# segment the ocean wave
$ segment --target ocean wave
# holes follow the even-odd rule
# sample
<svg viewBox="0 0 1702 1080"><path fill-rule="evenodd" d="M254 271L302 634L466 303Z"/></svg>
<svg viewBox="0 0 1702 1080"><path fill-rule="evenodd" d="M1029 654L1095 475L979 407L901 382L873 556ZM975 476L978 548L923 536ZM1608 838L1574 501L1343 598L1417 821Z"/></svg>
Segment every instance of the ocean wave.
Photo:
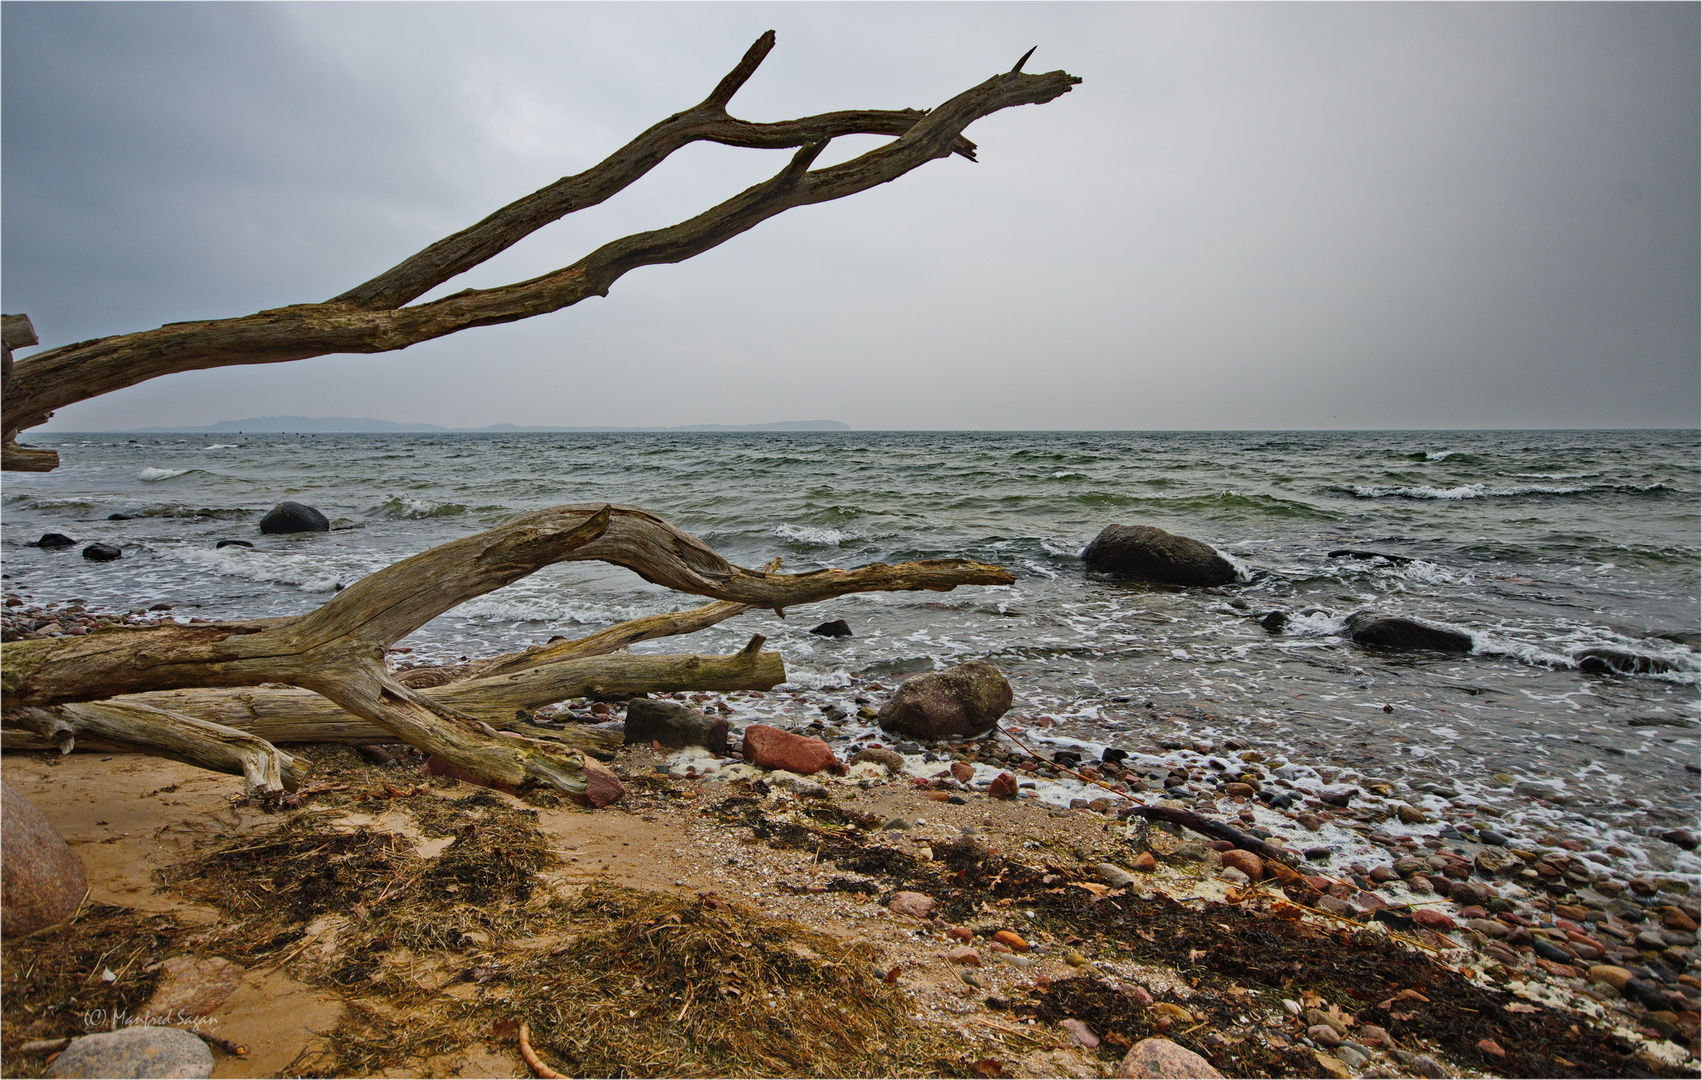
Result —
<svg viewBox="0 0 1702 1080"><path fill-rule="evenodd" d="M183 475L196 470L184 469L166 469L154 467L148 467L143 469L137 474L136 479L146 482L155 482Z"/></svg>
<svg viewBox="0 0 1702 1080"><path fill-rule="evenodd" d="M194 507L182 504L157 504L127 512L129 516L139 518L243 520L254 516L255 511L246 508L234 507Z"/></svg>
<svg viewBox="0 0 1702 1080"><path fill-rule="evenodd" d="M1398 486L1355 485L1329 489L1361 499L1398 498L1416 500L1462 500L1484 498L1539 496L1561 496L1603 493L1638 494L1663 494L1674 490L1665 484L1657 483L1646 485L1622 484L1598 484L1563 486L1528 485L1504 488L1493 488L1483 483L1468 483L1449 488L1442 488L1425 485Z"/></svg>
<svg viewBox="0 0 1702 1080"><path fill-rule="evenodd" d="M242 444L211 444L200 449L205 451L210 450L216 450L237 448L241 448Z"/></svg>
<svg viewBox="0 0 1702 1080"><path fill-rule="evenodd" d="M236 546L212 549L173 545L158 549L159 553L191 566L223 575L264 583L293 586L308 593L328 593L336 591L339 583L360 577L369 570L335 566L323 559L299 554L277 554Z"/></svg>
<svg viewBox="0 0 1702 1080"><path fill-rule="evenodd" d="M771 529L771 534L781 539L790 541L798 545L818 547L837 547L847 539L849 534L841 530L829 527L818 527L783 523Z"/></svg>
<svg viewBox="0 0 1702 1080"><path fill-rule="evenodd" d="M407 497L392 496L370 509L368 514L388 520L420 520L464 515L469 509L464 504L423 500Z"/></svg>

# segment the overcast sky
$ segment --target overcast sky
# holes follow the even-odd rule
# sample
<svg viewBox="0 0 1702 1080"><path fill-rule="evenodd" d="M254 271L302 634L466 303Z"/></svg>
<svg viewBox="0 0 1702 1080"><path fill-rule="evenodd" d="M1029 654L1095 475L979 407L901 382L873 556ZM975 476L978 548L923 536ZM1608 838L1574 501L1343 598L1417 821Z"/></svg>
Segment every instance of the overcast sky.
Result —
<svg viewBox="0 0 1702 1080"><path fill-rule="evenodd" d="M494 423L664 425L837 418L859 428L959 429L1340 428L1694 426L1698 423L1698 6L1693 4L550 3L136 4L3 4L3 309L30 314L45 345L331 297L519 196L593 164L647 126L702 99L762 30L776 29L779 45L731 105L735 116L768 121L841 108L933 107L1036 50L1027 71L1066 70L1085 81L1058 101L1004 111L969 128L982 162L942 159L869 193L788 212L687 263L635 270L601 298L518 324L473 330L398 352L170 376L63 410L48 430L114 429L295 413L476 426ZM569 263L605 240L688 217L780 169L788 153L695 145L605 205L555 224L434 294L519 280ZM875 145L863 137L829 148L827 162Z"/></svg>

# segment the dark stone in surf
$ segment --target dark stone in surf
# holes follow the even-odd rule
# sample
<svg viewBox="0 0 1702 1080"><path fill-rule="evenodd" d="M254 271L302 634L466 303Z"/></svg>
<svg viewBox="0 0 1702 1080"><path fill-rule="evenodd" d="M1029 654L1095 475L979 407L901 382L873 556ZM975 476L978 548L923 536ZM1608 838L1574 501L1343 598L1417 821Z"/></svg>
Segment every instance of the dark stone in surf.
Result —
<svg viewBox="0 0 1702 1080"><path fill-rule="evenodd" d="M943 671L919 675L902 683L878 713L877 722L882 730L913 738L936 740L979 736L989 731L1010 708L1013 700L1010 684L996 668L983 661L970 661Z"/></svg>
<svg viewBox="0 0 1702 1080"><path fill-rule="evenodd" d="M116 560L122 557L121 549L113 545L97 542L87 545L82 551L82 557L92 561L103 562Z"/></svg>
<svg viewBox="0 0 1702 1080"><path fill-rule="evenodd" d="M730 726L727 720L718 718L712 720L699 711L671 701L637 697L629 703L624 724L624 741L625 745L658 743L667 749L679 749L691 746L702 746L714 753L724 753L728 747Z"/></svg>
<svg viewBox="0 0 1702 1080"><path fill-rule="evenodd" d="M1084 550L1081 557L1089 570L1156 583L1190 586L1228 585L1239 578L1234 566L1208 545L1200 541L1172 534L1156 527L1109 525Z"/></svg>
<svg viewBox="0 0 1702 1080"><path fill-rule="evenodd" d="M40 548L50 550L57 550L67 548L75 545L76 541L70 537L59 533L46 533L33 545Z"/></svg>
<svg viewBox="0 0 1702 1080"><path fill-rule="evenodd" d="M130 520L135 516L121 513L112 513L114 514L109 514L107 520L115 521Z"/></svg>
<svg viewBox="0 0 1702 1080"><path fill-rule="evenodd" d="M808 632L814 635L839 638L853 636L853 632L846 621L842 619L825 622L813 628Z"/></svg>
<svg viewBox="0 0 1702 1080"><path fill-rule="evenodd" d="M238 547L253 548L254 546L252 542L241 540L225 539L217 542L215 546L218 549L229 547Z"/></svg>
<svg viewBox="0 0 1702 1080"><path fill-rule="evenodd" d="M318 509L293 501L284 501L279 504L262 519L259 525L260 532L267 534L278 534L329 531L329 520Z"/></svg>
<svg viewBox="0 0 1702 1080"><path fill-rule="evenodd" d="M1353 549L1339 549L1328 552L1328 558L1349 558L1359 560L1385 559L1392 564L1399 565L1409 563L1413 561L1410 557Z"/></svg>
<svg viewBox="0 0 1702 1080"><path fill-rule="evenodd" d="M1400 617L1385 616L1360 611L1347 619L1349 638L1359 645L1400 651L1425 650L1454 653L1470 653L1473 638L1468 633Z"/></svg>
<svg viewBox="0 0 1702 1080"><path fill-rule="evenodd" d="M1259 619L1259 624L1271 634L1279 634L1286 626L1290 617L1286 611L1276 610L1266 614Z"/></svg>
<svg viewBox="0 0 1702 1080"><path fill-rule="evenodd" d="M1597 647L1581 650L1572 656L1582 671L1598 674L1618 674L1622 675L1667 673L1673 670L1674 665L1667 659L1614 649Z"/></svg>

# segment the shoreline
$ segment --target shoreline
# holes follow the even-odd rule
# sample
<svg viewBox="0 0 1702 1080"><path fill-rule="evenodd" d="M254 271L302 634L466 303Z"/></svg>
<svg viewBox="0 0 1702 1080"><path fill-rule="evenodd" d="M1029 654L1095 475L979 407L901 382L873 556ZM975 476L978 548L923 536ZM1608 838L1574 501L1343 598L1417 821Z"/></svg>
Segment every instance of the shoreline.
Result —
<svg viewBox="0 0 1702 1080"><path fill-rule="evenodd" d="M1122 798L1084 785L1004 739L922 747L861 731L836 689L662 695L736 722L788 718L801 735L825 735L843 757L878 742L887 748L838 776L795 777L699 750L623 749L614 762L630 793L613 807L586 812L420 775L405 756L382 768L334 745L305 748L321 766L295 807L271 815L238 796L240 780L131 754L7 754L3 773L59 825L91 868L92 900L222 924L229 913L152 890L152 873L227 841L298 818L324 833L389 830L428 851L418 807L475 798L538 818L538 831L556 864L535 874L557 904L576 902L593 883L682 900L709 896L879 951L878 965L921 1011L923 1029L978 1057L899 1072L960 1071L997 1059L1000 1075L1110 1075L1118 1046L1083 1047L1057 1020L1101 1025L1094 1037L1174 1036L1231 1075L1485 1075L1693 1074L1697 1058L1696 879L1683 874L1615 875L1586 857L1615 857L1560 835L1499 843L1482 807L1462 811L1439 793L1332 782L1342 773L1292 761L1233 737L1212 745L1181 733L1147 732L1120 760L1068 761L1148 803L1168 801L1284 844L1302 856L1280 882L1239 879L1214 842L1121 816ZM1312 971L1315 987L1260 969L1258 950L1234 984L1246 992L1237 1016L1209 956L1237 940L1223 920L1242 918L1358 957L1371 971L1444 980L1447 995L1496 994L1506 1022L1566 1018L1558 1030L1496 1029L1548 1045L1573 1022L1599 1044L1599 1057L1574 1069L1484 1034L1502 1055L1472 1044L1449 1045L1445 1026L1418 1006L1363 1001ZM272 964L259 1000L296 995L378 1031L366 1008L310 965ZM426 1055L397 1073L526 1074L500 1039L455 1063ZM1139 931L1101 935L1101 924L1136 915L1211 935L1183 963ZM929 922L894 914L887 905L906 891L932 895L957 917ZM7 1023L8 1071L29 1075L21 1025ZM1032 951L1003 961L989 936L999 928L1024 936ZM1003 772L1022 785L1011 800L990 798L986 785ZM218 1075L254 1075L255 1059L220 1059ZM566 1052L549 1025L534 1024L534 1045ZM538 720L592 719L585 701ZM1006 718L1030 746L1045 724ZM1334 1043L1316 1024L1313 1009L1345 1026ZM1196 1019L1162 1026L1164 998ZM152 855L124 841L173 835ZM890 685L856 688L869 711ZM976 967L946 959L962 947L978 953ZM432 995L450 999L465 982L446 981ZM977 900L971 885L982 862L990 866ZM179 926L175 948L206 931ZM1637 981L1627 993L1612 987L1621 970ZM1021 896L999 895L1011 880L1028 882ZM136 828L113 835L120 814ZM982 857L964 865L965 844Z"/></svg>

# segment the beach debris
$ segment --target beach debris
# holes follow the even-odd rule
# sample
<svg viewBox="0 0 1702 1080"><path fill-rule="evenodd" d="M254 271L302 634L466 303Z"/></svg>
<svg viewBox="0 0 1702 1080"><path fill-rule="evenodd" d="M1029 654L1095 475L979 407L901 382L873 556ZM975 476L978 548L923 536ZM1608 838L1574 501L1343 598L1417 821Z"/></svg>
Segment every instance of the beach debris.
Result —
<svg viewBox="0 0 1702 1080"><path fill-rule="evenodd" d="M206 1016L230 997L240 985L245 969L241 966L221 957L198 958L189 954L166 959L160 966L161 979L143 1010L143 1016L167 1018L175 1022L188 1018Z"/></svg>
<svg viewBox="0 0 1702 1080"><path fill-rule="evenodd" d="M881 729L912 738L934 741L979 736L991 730L1013 704L1010 684L995 666L976 659L941 671L918 675L900 684L876 716Z"/></svg>
<svg viewBox="0 0 1702 1080"><path fill-rule="evenodd" d="M565 1075L550 1068L539 1059L530 1043L530 1028L527 1022L521 1021L518 1033L518 1046L522 1057L528 1066L543 1080L569 1080Z"/></svg>
<svg viewBox="0 0 1702 1080"><path fill-rule="evenodd" d="M215 1061L206 1043L192 1033L178 1028L138 1025L76 1038L45 1068L43 1076L54 1078L126 1077L137 1078L204 1078L211 1076Z"/></svg>
<svg viewBox="0 0 1702 1080"><path fill-rule="evenodd" d="M82 861L46 817L12 786L0 779L0 874L3 878L3 927L6 938L30 934L70 918L78 909L89 889Z"/></svg>
<svg viewBox="0 0 1702 1080"><path fill-rule="evenodd" d="M1115 1069L1113 1076L1117 1078L1149 1078L1153 1080L1185 1080L1189 1078L1206 1078L1210 1080L1219 1080L1223 1075L1199 1055L1164 1038L1146 1038L1134 1044Z"/></svg>
<svg viewBox="0 0 1702 1080"><path fill-rule="evenodd" d="M1350 615L1347 620L1348 637L1358 645L1399 651L1424 650L1454 653L1469 653L1474 645L1470 633L1398 616L1388 616L1362 611Z"/></svg>
<svg viewBox="0 0 1702 1080"><path fill-rule="evenodd" d="M824 622L813 628L808 632L814 635L826 637L841 638L854 636L846 620L841 619Z"/></svg>
<svg viewBox="0 0 1702 1080"><path fill-rule="evenodd" d="M101 542L95 542L84 547L81 554L87 560L99 562L107 562L116 560L122 557L122 551L119 547Z"/></svg>
<svg viewBox="0 0 1702 1080"><path fill-rule="evenodd" d="M1190 586L1228 585L1240 579L1236 567L1209 545L1194 539L1176 535L1152 526L1126 526L1113 524L1106 526L1081 554L1087 570L1156 583Z"/></svg>
<svg viewBox="0 0 1702 1080"><path fill-rule="evenodd" d="M651 698L634 698L628 704L625 718L624 741L626 745L658 743L665 749L674 750L700 745L713 753L724 753L728 746L729 722L720 716L712 719L701 712L677 702Z"/></svg>
<svg viewBox="0 0 1702 1080"><path fill-rule="evenodd" d="M287 500L278 504L260 520L259 529L262 534L282 534L329 531L330 525L325 515L312 506Z"/></svg>
<svg viewBox="0 0 1702 1080"><path fill-rule="evenodd" d="M746 759L763 768L784 770L803 775L810 775L823 770L844 771L827 742L820 739L803 736L764 724L750 724L743 731L743 752Z"/></svg>

